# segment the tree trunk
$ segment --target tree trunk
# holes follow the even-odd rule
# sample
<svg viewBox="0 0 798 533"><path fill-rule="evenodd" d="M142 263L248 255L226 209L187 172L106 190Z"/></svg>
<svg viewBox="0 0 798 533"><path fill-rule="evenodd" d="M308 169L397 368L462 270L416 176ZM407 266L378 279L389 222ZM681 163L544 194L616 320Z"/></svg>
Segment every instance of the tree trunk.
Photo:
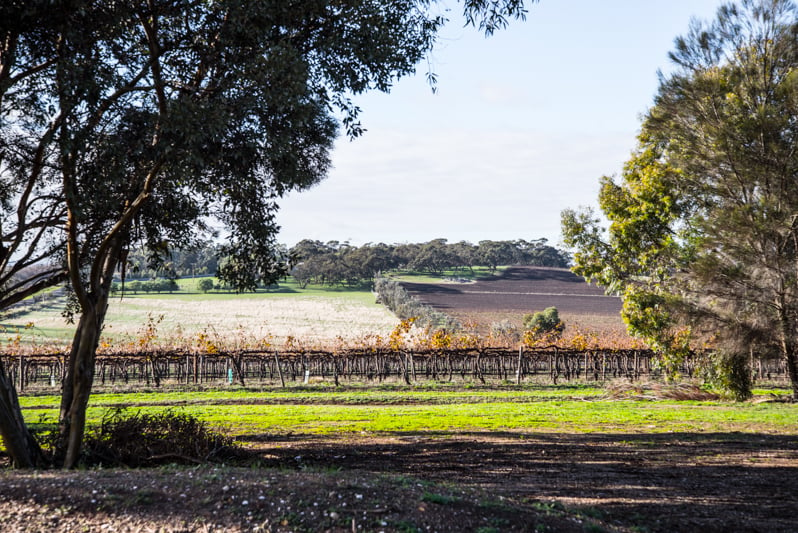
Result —
<svg viewBox="0 0 798 533"><path fill-rule="evenodd" d="M45 457L38 443L28 429L23 418L14 384L6 372L1 359L0 362L0 431L6 450L10 454L14 468L28 468L44 466L46 462Z"/></svg>
<svg viewBox="0 0 798 533"><path fill-rule="evenodd" d="M794 333L795 324L790 321L782 299L779 303L783 304L779 306L780 346L780 350L785 362L793 391L793 398L798 400L798 357L795 340Z"/></svg>
<svg viewBox="0 0 798 533"><path fill-rule="evenodd" d="M106 301L101 297L102 305L96 302L83 311L77 327L70 353L61 401L58 450L57 457L63 457L63 467L68 470L77 466L86 424L86 413L95 372L95 358L106 310Z"/></svg>
<svg viewBox="0 0 798 533"><path fill-rule="evenodd" d="M795 350L789 350L784 353L785 361L793 392L793 399L798 400L798 355Z"/></svg>

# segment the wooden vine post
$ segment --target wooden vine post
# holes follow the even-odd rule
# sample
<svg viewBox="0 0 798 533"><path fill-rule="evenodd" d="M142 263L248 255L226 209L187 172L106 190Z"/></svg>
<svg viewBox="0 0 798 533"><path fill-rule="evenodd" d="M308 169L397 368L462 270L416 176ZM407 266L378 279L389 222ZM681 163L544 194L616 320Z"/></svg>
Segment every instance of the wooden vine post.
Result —
<svg viewBox="0 0 798 533"><path fill-rule="evenodd" d="M277 350L275 350L274 353L274 359L277 372L280 379L281 384L282 388L286 388L285 382L279 362Z"/></svg>

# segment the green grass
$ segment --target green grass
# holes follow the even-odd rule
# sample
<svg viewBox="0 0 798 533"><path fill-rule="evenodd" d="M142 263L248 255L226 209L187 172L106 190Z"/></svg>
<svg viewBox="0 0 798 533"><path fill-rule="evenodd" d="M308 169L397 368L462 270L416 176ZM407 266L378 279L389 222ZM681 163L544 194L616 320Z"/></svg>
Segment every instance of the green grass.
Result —
<svg viewBox="0 0 798 533"><path fill-rule="evenodd" d="M603 388L579 385L543 386L539 387L529 386L505 390L497 389L474 389L431 384L411 389L399 386L358 387L342 388L303 386L289 389L261 390L233 387L225 390L163 392L151 389L136 393L102 393L92 395L92 405L103 406L115 406L126 404L173 405L237 403L267 404L288 403L298 404L373 405L412 404L428 404L447 405L457 403L479 403L543 401L553 399L584 399L604 394ZM21 406L29 408L44 407L58 403L60 396L55 395L20 396Z"/></svg>
<svg viewBox="0 0 798 533"><path fill-rule="evenodd" d="M0 323L0 346L13 342L18 334L24 340L35 337L38 343L46 344L49 341L61 343L66 339L71 340L75 330L73 326L67 325L63 327L42 327L36 326L35 319L44 315L31 313L26 316L29 322L33 322L34 326L29 329L25 329L23 323L9 322Z"/></svg>
<svg viewBox="0 0 798 533"><path fill-rule="evenodd" d="M141 292L133 293L125 292L124 298L137 298L141 299L169 297L187 301L211 299L230 300L243 298L288 297L293 295L333 297L337 295L345 298L351 295L367 294L373 299L371 295L371 283L364 284L356 287L340 286L333 287L310 285L302 289L294 279L289 277L268 288L259 288L253 292L245 292L241 293L226 289L214 290L204 293L198 289L198 285L201 280L207 278L197 277L195 278L183 278L176 280L180 290L171 293L167 292L158 293L154 292L147 293ZM216 278L210 278L217 282Z"/></svg>
<svg viewBox="0 0 798 533"><path fill-rule="evenodd" d="M594 390L576 389L569 395L561 387L550 391L545 387L537 390L481 391L409 391L361 390L337 392L323 391L295 391L263 392L239 390L185 393L99 394L92 397L88 414L90 424L97 424L112 406L124 405L133 410L153 412L169 408L197 416L228 433L244 439L249 435L293 433L308 435L331 434L419 432L444 434L477 431L588 433L763 433L798 434L798 404L665 401L621 401L601 400ZM58 396L32 396L20 398L27 420L35 425L42 420L53 421L57 415Z"/></svg>

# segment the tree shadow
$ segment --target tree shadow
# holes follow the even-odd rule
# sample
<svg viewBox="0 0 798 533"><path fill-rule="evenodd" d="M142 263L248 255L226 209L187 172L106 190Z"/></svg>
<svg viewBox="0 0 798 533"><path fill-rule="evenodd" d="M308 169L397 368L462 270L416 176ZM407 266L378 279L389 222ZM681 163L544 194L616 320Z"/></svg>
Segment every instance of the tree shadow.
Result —
<svg viewBox="0 0 798 533"><path fill-rule="evenodd" d="M534 501L556 500L568 506L598 508L611 522L660 531L795 531L795 512L798 508L798 436L731 433L604 434L530 434L510 432L428 433L392 433L385 438L363 439L332 439L324 437L251 437L267 444L264 460L266 464L326 467L415 476L429 480L471 485L503 496Z"/></svg>
<svg viewBox="0 0 798 533"><path fill-rule="evenodd" d="M0 474L1 501L39 502L53 508L70 508L72 514L104 513L131 519L190 524L199 517L210 520L219 505L240 505L240 499L265 493L272 495L262 505L287 496L286 492L273 493L268 480L282 476L281 491L291 487L290 472L320 472L314 479L317 487L302 489L317 499L342 488L334 473L353 474L364 483L390 474L396 482L433 483L458 489L472 487L529 514L564 508L582 512L627 531L778 532L795 531L795 511L798 507L798 436L732 433L604 434L563 434L504 432L449 433L445 432L402 432L351 436L249 435L243 440L260 451L258 462L241 470L206 467L149 469L145 471L117 470L58 473L58 483L47 482L52 476L47 473L16 474L13 478ZM180 493L200 484L207 503L188 505ZM581 524L570 530L582 531Z"/></svg>

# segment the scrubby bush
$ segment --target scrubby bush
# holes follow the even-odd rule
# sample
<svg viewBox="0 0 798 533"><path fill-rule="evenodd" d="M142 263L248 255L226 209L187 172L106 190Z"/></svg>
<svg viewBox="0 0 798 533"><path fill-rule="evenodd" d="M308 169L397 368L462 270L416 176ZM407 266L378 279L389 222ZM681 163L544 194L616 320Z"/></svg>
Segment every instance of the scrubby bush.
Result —
<svg viewBox="0 0 798 533"><path fill-rule="evenodd" d="M132 281L132 282L125 284L124 288L125 292L131 292L135 294L143 290L143 283L140 281Z"/></svg>
<svg viewBox="0 0 798 533"><path fill-rule="evenodd" d="M521 333L517 325L507 319L500 322L495 322L491 324L491 338L502 340L511 344L517 343L521 338Z"/></svg>
<svg viewBox="0 0 798 533"><path fill-rule="evenodd" d="M523 322L525 330L531 332L536 335L542 335L559 337L565 329L565 324L561 321L556 307L550 307L542 311L524 315Z"/></svg>
<svg viewBox="0 0 798 533"><path fill-rule="evenodd" d="M374 280L374 291L377 295L378 300L401 319L415 318L415 324L422 327L443 328L450 332L459 331L462 327L458 321L438 311L409 294L397 281L377 275Z"/></svg>
<svg viewBox="0 0 798 533"><path fill-rule="evenodd" d="M744 401L752 397L752 378L748 355L741 351L719 350L712 357L704 359L702 371L705 382L711 387L721 391L730 396L737 401Z"/></svg>
<svg viewBox="0 0 798 533"><path fill-rule="evenodd" d="M191 415L169 411L151 414L129 413L122 409L111 410L104 418L100 426L93 431L89 431L84 446L84 462L89 465L141 467L167 463L197 464L207 462L216 462L245 456L244 449L234 446L232 438L210 430L204 422Z"/></svg>
<svg viewBox="0 0 798 533"><path fill-rule="evenodd" d="M198 287L204 294L214 289L214 283L213 279L209 278L204 278L198 281Z"/></svg>

